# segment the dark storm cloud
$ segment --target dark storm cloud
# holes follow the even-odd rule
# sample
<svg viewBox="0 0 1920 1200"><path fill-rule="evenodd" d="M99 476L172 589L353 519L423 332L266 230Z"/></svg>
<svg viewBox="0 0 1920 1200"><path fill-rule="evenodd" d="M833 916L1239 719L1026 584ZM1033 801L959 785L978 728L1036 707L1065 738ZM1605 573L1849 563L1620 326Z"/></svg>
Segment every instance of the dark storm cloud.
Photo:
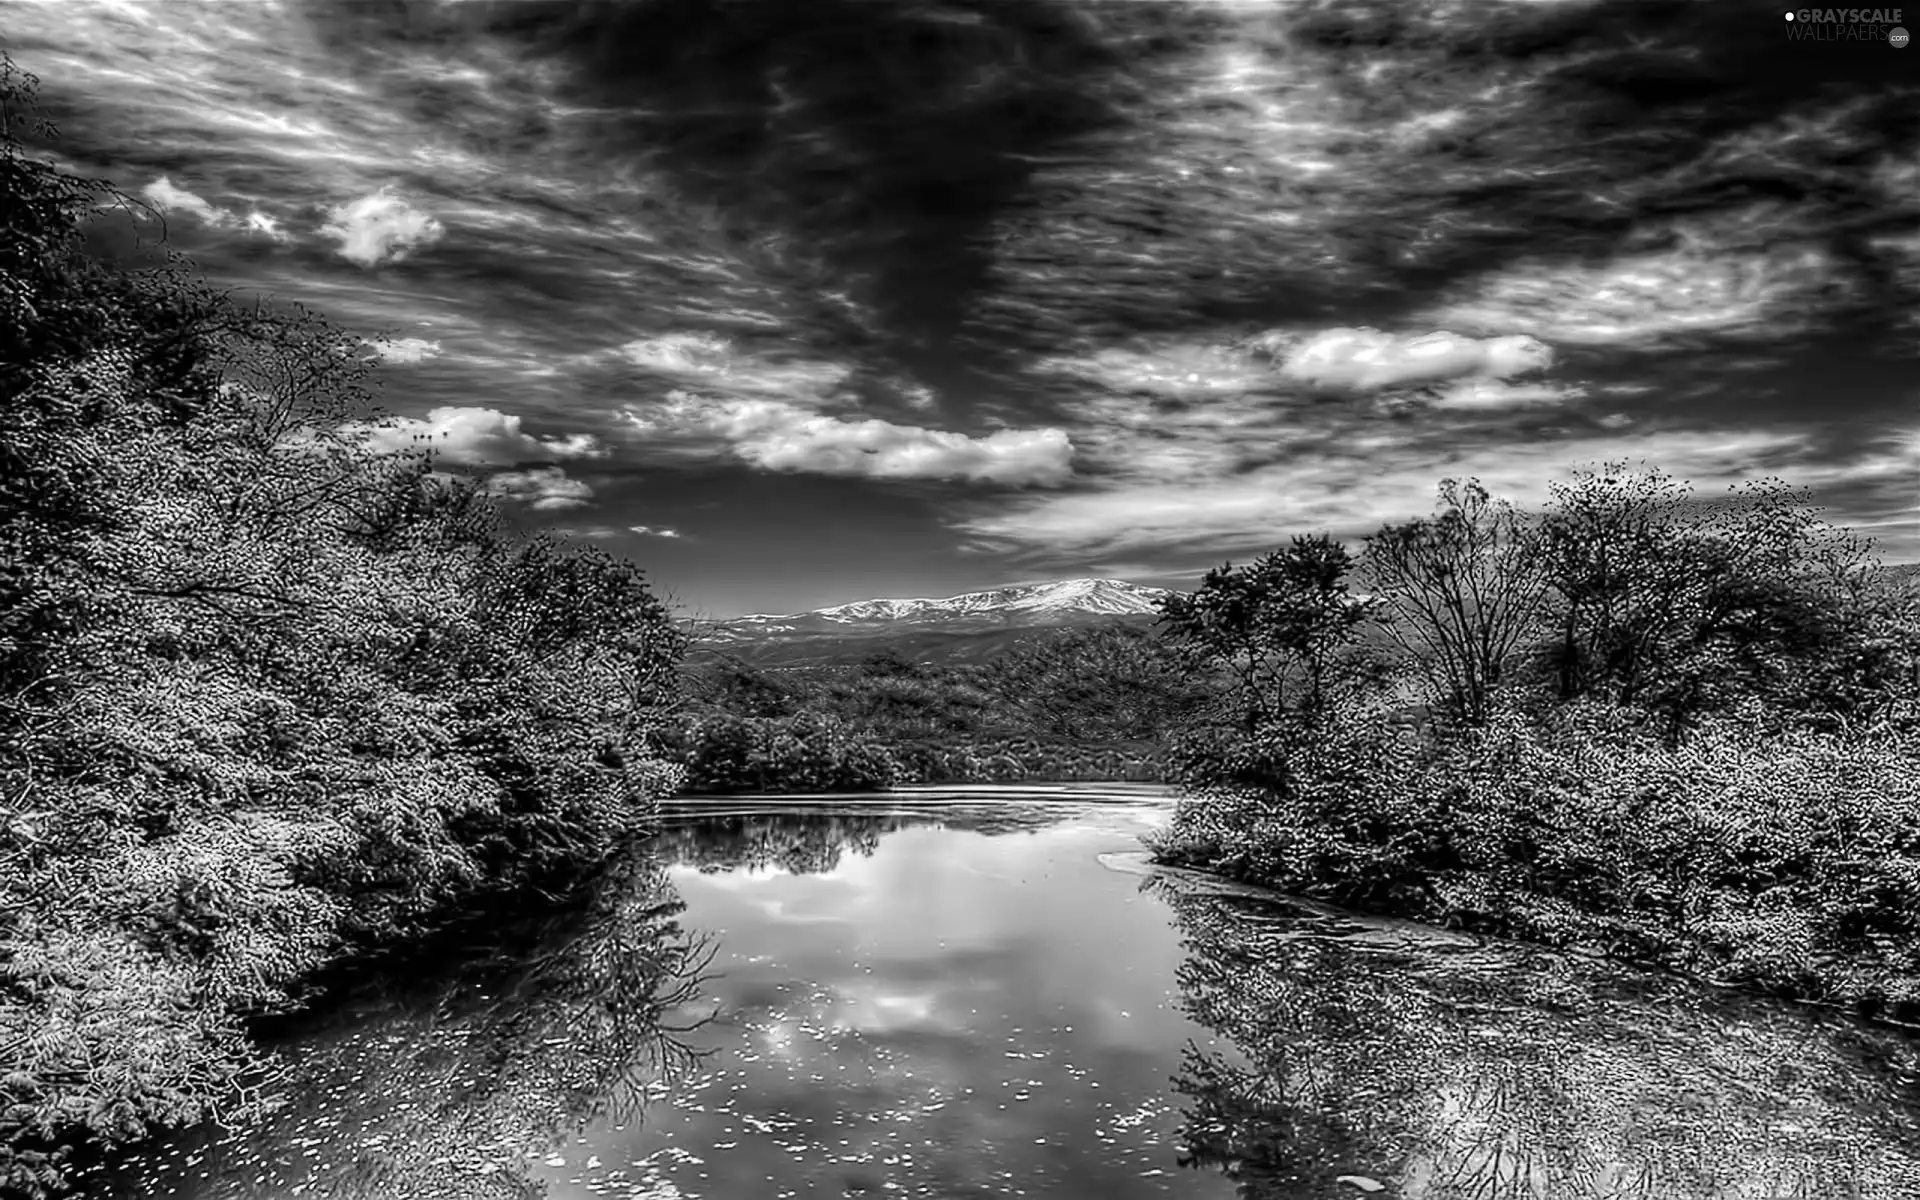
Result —
<svg viewBox="0 0 1920 1200"><path fill-rule="evenodd" d="M216 279L309 301L367 332L403 419L472 444L468 468L508 471L501 493L598 531L630 531L698 577L719 571L719 555L787 538L826 476L943 548L914 568L971 586L996 569L954 557L962 545L1017 554L1021 574L1080 566L1152 571L1322 525L1347 534L1424 507L1439 475L1476 473L1531 501L1566 467L1608 457L1646 458L1710 487L1776 470L1909 555L1917 543L1914 361L1920 342L1920 92L1907 59L1884 45L1790 41L1771 9L1690 3L1159 3L606 0L588 3L309 0L173 3L0 4L16 56L42 73L71 158L142 194ZM836 507L837 570L908 535ZM667 472L694 513L620 510L647 471ZM668 546L632 527L693 529L703 515L731 533ZM790 489L786 506L740 480Z"/></svg>

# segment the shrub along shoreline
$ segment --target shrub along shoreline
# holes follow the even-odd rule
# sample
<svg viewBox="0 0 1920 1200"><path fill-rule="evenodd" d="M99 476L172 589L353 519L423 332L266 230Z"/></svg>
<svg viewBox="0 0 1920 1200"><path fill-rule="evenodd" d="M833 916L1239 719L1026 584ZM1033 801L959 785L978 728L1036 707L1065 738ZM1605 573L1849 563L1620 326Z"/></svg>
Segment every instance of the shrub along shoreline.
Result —
<svg viewBox="0 0 1920 1200"><path fill-rule="evenodd" d="M1290 749L1287 788L1203 787L1152 845L1156 858L1359 909L1593 953L1779 997L1844 1007L1862 1016L1920 1021L1920 768L1920 736L1910 731L1851 734L1801 732L1768 739L1734 727L1705 730L1678 749L1641 734L1597 739L1590 728L1544 727L1510 716L1441 744L1422 745L1366 734L1330 735Z"/></svg>
<svg viewBox="0 0 1920 1200"><path fill-rule="evenodd" d="M0 1193L39 1196L60 1190L73 1145L135 1139L154 1126L243 1117L265 1099L247 1020L291 1008L314 973L357 953L418 937L468 897L556 877L603 858L645 821L684 773L649 751L650 728L670 692L683 640L636 568L601 554L508 533L479 485L440 475L422 454L375 455L358 433L370 410L364 343L307 316L241 307L177 269L129 271L87 257L81 234L100 208L139 202L36 161L22 145L34 82L0 59L0 379Z"/></svg>
<svg viewBox="0 0 1920 1200"><path fill-rule="evenodd" d="M1224 567L1166 606L1169 633L1217 668L1223 703L1173 746L1170 773L1190 794L1150 846L1157 859L1366 910L1588 950L1743 988L1910 1023L1920 1020L1920 593L1878 568L1862 543L1822 522L1800 493L1762 483L1709 507L1656 471L1612 464L1560 486L1546 512L1525 517L1473 485L1442 484L1437 514L1378 532L1357 559L1327 538L1304 538L1245 567ZM1413 696L1431 715L1417 732L1388 719Z"/></svg>

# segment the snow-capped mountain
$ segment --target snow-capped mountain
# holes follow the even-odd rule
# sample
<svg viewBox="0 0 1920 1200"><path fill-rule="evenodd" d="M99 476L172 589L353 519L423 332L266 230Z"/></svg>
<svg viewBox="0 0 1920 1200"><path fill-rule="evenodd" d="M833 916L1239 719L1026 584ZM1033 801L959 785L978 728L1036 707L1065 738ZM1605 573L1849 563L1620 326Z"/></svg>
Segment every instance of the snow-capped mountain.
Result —
<svg viewBox="0 0 1920 1200"><path fill-rule="evenodd" d="M757 614L729 619L702 631L701 639L711 644L797 637L862 637L926 630L960 633L999 629L1084 624L1113 619L1150 617L1158 613L1157 603L1168 591L1110 579L1083 578L998 588L943 598L883 599L866 600L795 614Z"/></svg>

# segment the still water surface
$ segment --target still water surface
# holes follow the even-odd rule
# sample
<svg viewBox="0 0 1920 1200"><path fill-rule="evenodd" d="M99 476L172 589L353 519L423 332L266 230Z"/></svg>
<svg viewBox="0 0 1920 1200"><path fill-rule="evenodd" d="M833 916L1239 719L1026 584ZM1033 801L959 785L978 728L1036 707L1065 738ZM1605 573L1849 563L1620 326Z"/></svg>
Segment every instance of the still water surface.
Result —
<svg viewBox="0 0 1920 1200"><path fill-rule="evenodd" d="M1137 839L1168 814L1153 788L955 789L888 797L678 804L658 837L612 869L577 903L467 934L462 943L366 986L279 1036L288 1104L242 1129L192 1131L145 1146L92 1177L87 1194L111 1198L418 1200L844 1196L1392 1198L1556 1200L1920 1196L1920 1061L1913 1040L1818 1014L1561 956L1397 923L1369 922L1145 865Z"/></svg>

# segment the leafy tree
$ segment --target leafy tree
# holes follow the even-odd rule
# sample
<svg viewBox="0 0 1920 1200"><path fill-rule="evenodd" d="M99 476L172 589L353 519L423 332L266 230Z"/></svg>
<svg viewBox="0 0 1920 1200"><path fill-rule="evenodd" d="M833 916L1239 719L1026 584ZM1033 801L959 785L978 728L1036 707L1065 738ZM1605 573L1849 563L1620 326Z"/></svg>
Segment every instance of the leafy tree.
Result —
<svg viewBox="0 0 1920 1200"><path fill-rule="evenodd" d="M1362 626L1373 619L1373 605L1350 593L1347 580L1355 562L1346 548L1326 535L1297 536L1288 549L1270 553L1241 568L1228 564L1209 572L1196 592L1172 594L1161 602L1162 626L1200 660L1224 668L1232 682L1233 710L1243 728L1252 733L1264 722L1293 712L1318 720L1359 676L1354 654Z"/></svg>
<svg viewBox="0 0 1920 1200"><path fill-rule="evenodd" d="M1562 700L1593 696L1653 713L1672 741L1703 717L1753 699L1800 720L1829 721L1884 715L1911 672L1911 606L1874 576L1865 543L1825 523L1803 493L1772 479L1749 483L1713 507L1694 502L1690 489L1654 470L1632 471L1614 464L1559 487L1540 527L1540 557L1555 604L1558 636L1550 652Z"/></svg>
<svg viewBox="0 0 1920 1200"><path fill-rule="evenodd" d="M1609 463L1599 471L1578 471L1572 484L1553 484L1553 497L1540 527L1540 552L1547 579L1559 599L1559 636L1554 659L1561 700L1597 693L1630 704L1637 695L1659 646L1685 626L1684 597L1695 581L1683 546L1688 488L1655 469L1633 470L1623 463Z"/></svg>

